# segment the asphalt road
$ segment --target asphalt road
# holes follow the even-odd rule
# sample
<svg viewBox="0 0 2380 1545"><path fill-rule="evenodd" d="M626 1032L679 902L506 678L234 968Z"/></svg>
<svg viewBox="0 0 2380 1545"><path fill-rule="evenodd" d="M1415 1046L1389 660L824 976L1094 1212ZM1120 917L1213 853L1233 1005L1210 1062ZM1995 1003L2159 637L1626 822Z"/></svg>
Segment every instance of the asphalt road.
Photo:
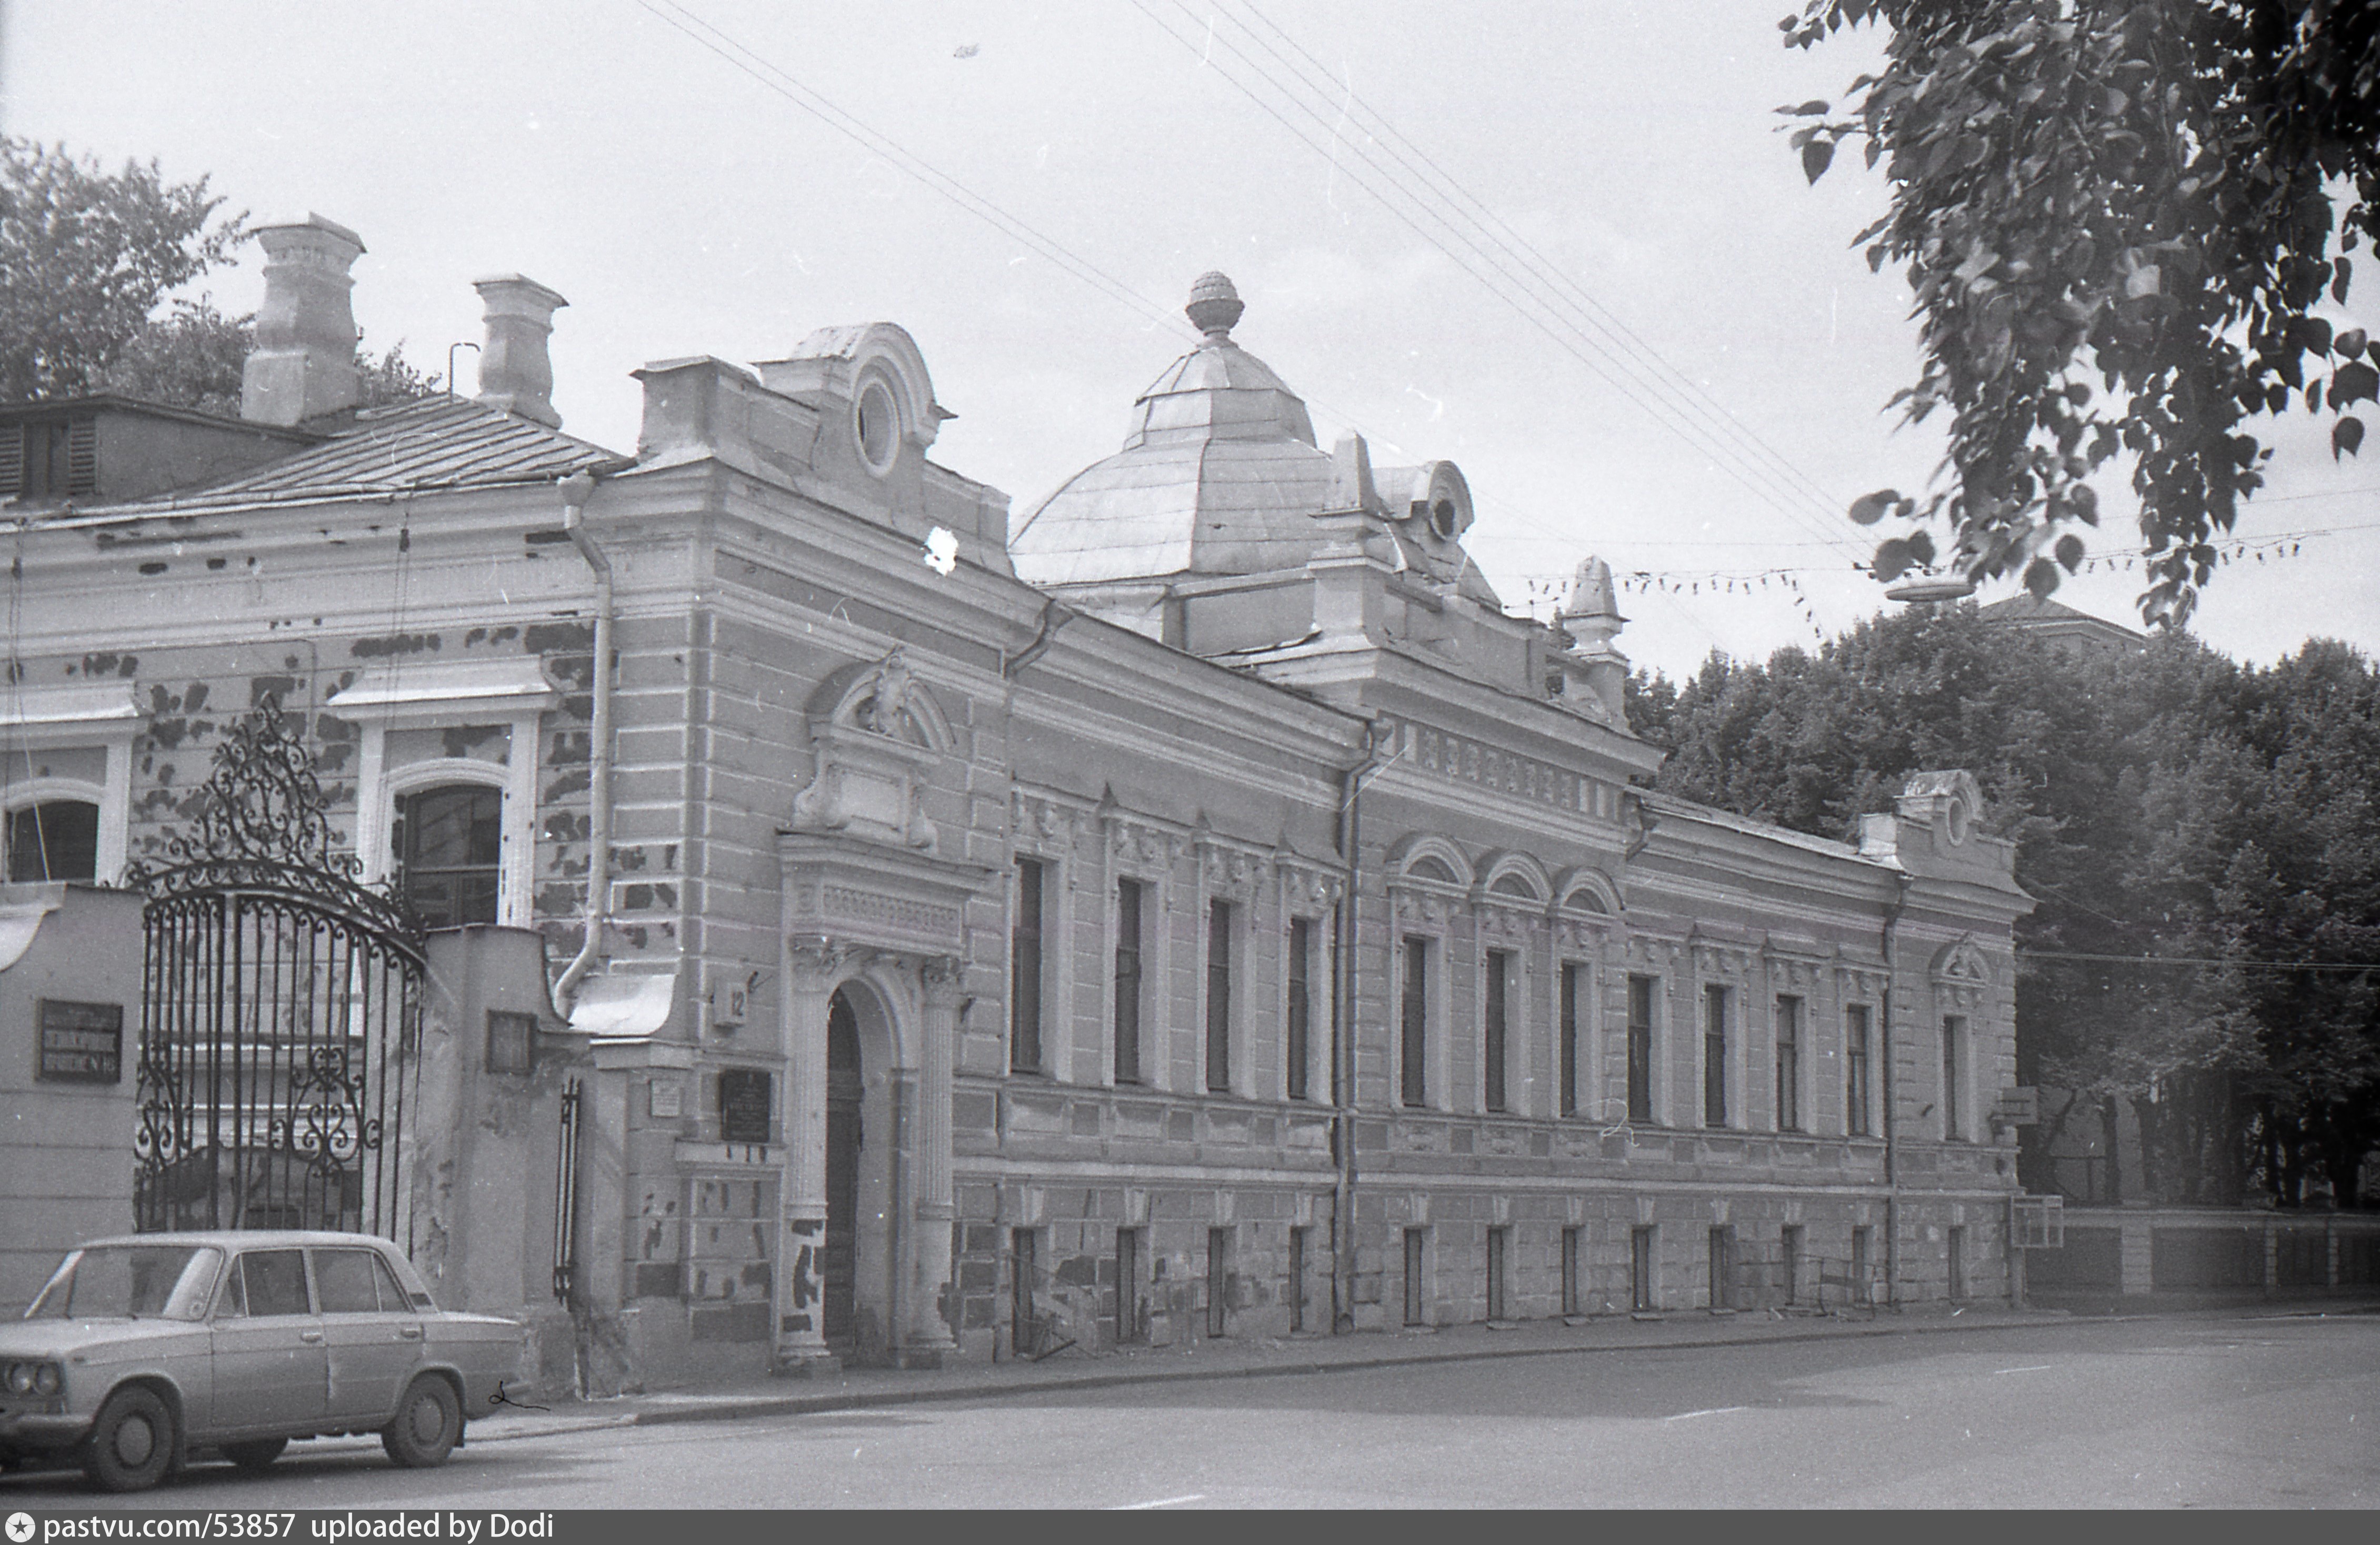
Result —
<svg viewBox="0 0 2380 1545"><path fill-rule="evenodd" d="M394 1472L372 1445L299 1445L261 1480L209 1464L131 1505L220 1509L443 1507L463 1509L906 1506L1031 1507L2370 1507L2380 1503L2380 1319L2178 1319L1861 1339L1601 1353L1062 1394L875 1411L601 1430L473 1443L436 1472ZM0 1508L77 1508L106 1503L64 1475L0 1479Z"/></svg>

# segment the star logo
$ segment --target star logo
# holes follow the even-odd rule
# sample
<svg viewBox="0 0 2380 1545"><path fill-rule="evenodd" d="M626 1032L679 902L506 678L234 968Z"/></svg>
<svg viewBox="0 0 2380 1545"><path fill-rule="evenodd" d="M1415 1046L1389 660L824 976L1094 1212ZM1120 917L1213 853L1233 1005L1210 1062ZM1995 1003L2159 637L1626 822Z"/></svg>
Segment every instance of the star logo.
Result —
<svg viewBox="0 0 2380 1545"><path fill-rule="evenodd" d="M35 1531L35 1522L30 1514L20 1511L12 1514L7 1517L6 1527L7 1539L15 1545L23 1545L33 1538Z"/></svg>

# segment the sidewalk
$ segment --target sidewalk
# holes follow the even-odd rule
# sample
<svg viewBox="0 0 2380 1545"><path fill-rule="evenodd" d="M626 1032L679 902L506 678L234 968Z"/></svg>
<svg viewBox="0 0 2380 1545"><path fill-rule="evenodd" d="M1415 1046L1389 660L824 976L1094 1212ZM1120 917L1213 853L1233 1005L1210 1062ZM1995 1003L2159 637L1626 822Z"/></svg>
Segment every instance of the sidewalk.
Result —
<svg viewBox="0 0 2380 1545"><path fill-rule="evenodd" d="M1950 1310L1933 1305L1857 1318L1677 1311L1654 1320L1615 1315L1572 1324L1558 1321L1524 1322L1504 1328L1475 1324L1425 1332L1362 1333L1340 1336L1201 1340L1179 1346L1126 1348L1094 1356L1074 1348L1040 1362L1008 1361L923 1370L855 1369L806 1378L760 1377L713 1387L554 1403L551 1409L510 1408L473 1419L468 1436L472 1443L613 1428L826 1412L1172 1382L1303 1375L1353 1370L1554 1355L1918 1334L2087 1323L2061 1310L2017 1310L1982 1304Z"/></svg>

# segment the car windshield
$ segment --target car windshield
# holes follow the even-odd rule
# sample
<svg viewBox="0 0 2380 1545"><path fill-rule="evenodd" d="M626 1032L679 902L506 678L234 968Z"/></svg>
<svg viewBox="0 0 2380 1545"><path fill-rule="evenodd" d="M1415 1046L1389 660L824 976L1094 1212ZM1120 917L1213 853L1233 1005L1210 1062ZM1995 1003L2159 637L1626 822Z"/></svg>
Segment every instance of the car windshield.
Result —
<svg viewBox="0 0 2380 1545"><path fill-rule="evenodd" d="M133 1244L90 1247L68 1254L26 1313L26 1319L86 1319L109 1317L196 1319L202 1317L222 1264L222 1251L206 1246Z"/></svg>

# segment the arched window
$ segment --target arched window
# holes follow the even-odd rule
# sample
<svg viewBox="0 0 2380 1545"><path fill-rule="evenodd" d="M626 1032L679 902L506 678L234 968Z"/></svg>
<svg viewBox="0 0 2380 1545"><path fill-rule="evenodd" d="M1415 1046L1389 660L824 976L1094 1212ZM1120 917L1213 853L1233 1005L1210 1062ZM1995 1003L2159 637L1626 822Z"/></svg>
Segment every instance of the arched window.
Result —
<svg viewBox="0 0 2380 1545"><path fill-rule="evenodd" d="M95 803L75 800L51 800L21 806L7 812L5 840L7 880L14 883L77 880L91 881L96 879L100 810Z"/></svg>
<svg viewBox="0 0 2380 1545"><path fill-rule="evenodd" d="M412 791L397 799L394 846L403 893L426 928L442 928L498 922L504 794L501 789L479 784L447 784Z"/></svg>

